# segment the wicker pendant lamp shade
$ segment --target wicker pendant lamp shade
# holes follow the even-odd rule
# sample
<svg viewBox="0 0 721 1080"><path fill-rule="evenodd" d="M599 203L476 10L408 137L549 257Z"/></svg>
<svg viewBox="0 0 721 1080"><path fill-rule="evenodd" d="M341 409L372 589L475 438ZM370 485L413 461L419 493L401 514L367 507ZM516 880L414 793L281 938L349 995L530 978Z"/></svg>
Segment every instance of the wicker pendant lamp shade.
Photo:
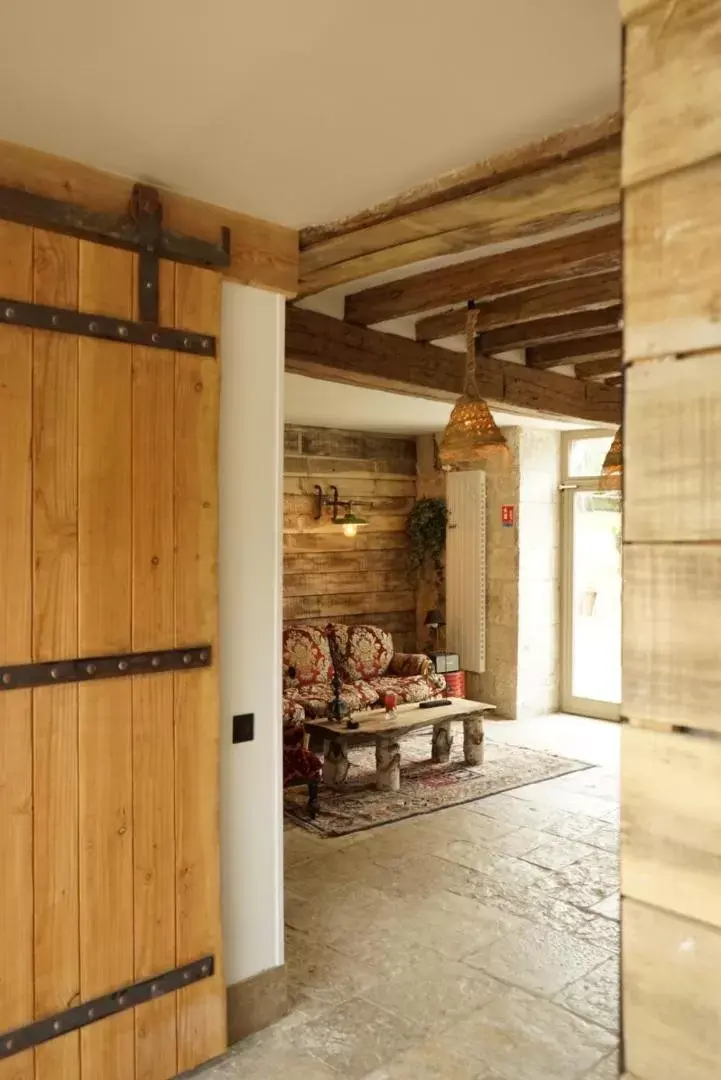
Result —
<svg viewBox="0 0 721 1080"><path fill-rule="evenodd" d="M620 488L623 469L623 456L622 427L619 427L603 463L601 474L600 487L604 490L616 490Z"/></svg>
<svg viewBox="0 0 721 1080"><path fill-rule="evenodd" d="M469 305L466 327L466 363L464 391L454 407L440 444L439 455L441 465L448 469L478 466L489 461L491 457L509 453L506 440L497 425L486 402L480 397L476 377L475 333L478 313L473 305Z"/></svg>

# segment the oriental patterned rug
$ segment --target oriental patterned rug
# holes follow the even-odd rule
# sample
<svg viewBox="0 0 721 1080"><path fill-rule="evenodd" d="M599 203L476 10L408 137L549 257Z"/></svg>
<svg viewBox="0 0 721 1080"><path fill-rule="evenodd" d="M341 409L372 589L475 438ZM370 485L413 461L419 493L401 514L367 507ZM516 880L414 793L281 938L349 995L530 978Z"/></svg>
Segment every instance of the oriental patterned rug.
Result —
<svg viewBox="0 0 721 1080"><path fill-rule="evenodd" d="M351 770L343 791L336 791L320 784L320 813L312 820L307 811L307 791L302 787L290 788L285 793L285 814L296 823L322 837L338 837L476 800L592 767L587 763L492 741L486 727L485 762L479 766L467 766L463 759L462 737L456 736L448 764L433 764L430 759L430 731L415 732L401 740L401 788L398 793L375 788L375 750L373 746L349 749Z"/></svg>

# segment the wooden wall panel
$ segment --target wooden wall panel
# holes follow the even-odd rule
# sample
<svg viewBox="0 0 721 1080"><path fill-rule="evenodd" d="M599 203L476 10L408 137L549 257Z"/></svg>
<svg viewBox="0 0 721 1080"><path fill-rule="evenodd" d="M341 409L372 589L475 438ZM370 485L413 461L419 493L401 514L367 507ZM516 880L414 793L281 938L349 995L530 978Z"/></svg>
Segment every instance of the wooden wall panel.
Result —
<svg viewBox="0 0 721 1080"><path fill-rule="evenodd" d="M721 933L713 927L626 899L623 904L623 977L624 1027L626 1042L626 1065L630 1073L642 1080L718 1080L721 1057L721 998L719 994L719 972L721 968Z"/></svg>
<svg viewBox="0 0 721 1080"><path fill-rule="evenodd" d="M632 188L624 196L624 236L625 354L627 359L647 358L721 347L721 302L719 298L717 273L721 257L721 160L715 159Z"/></svg>
<svg viewBox="0 0 721 1080"><path fill-rule="evenodd" d="M33 555L34 577L33 659L39 661L78 656L77 532L78 518L78 338L36 331L33 344ZM38 1017L64 1010L80 997L79 941L78 758L78 686L41 687L33 692L35 957L35 1010ZM79 244L76 239L36 230L34 234L34 298L37 302L77 309ZM79 1032L73 1032L35 1049L36 1080L73 1080L80 1075Z"/></svg>
<svg viewBox="0 0 721 1080"><path fill-rule="evenodd" d="M624 594L623 627L624 715L639 724L650 718L668 725L685 725L709 731L721 731L721 667L717 661L721 636L721 546L660 544L656 545L626 544L624 555Z"/></svg>
<svg viewBox="0 0 721 1080"><path fill-rule="evenodd" d="M178 992L178 1072L190 1068L222 1052L226 1045L226 1004L221 957L219 817L219 718L217 660L212 668L175 676L176 887L177 891L176 951L178 965L212 952L218 959L215 977ZM217 449L220 376L218 359L177 354L175 365L175 535L176 557L175 590L175 639L178 646L206 641L217 647L217 562L218 534ZM210 272L180 265L176 266L176 325L195 331L215 334L219 333L221 279Z"/></svg>
<svg viewBox="0 0 721 1080"><path fill-rule="evenodd" d="M132 704L129 680L79 685L80 926L81 998L88 998L108 992L134 979L133 918L133 861ZM79 654L128 651L131 646L131 351L125 344L79 339ZM133 255L116 249L80 242L80 310L131 317L133 287ZM134 1013L126 1012L85 1028L81 1033L82 1080L127 1080L134 1077Z"/></svg>
<svg viewBox="0 0 721 1080"><path fill-rule="evenodd" d="M307 622L322 626L332 619L351 623L370 622L390 630L399 650L415 648L414 616L415 604L414 584L409 573L405 520L415 500L416 478L415 440L377 435L287 425L285 430L284 531L284 619L288 622ZM315 521L314 484L320 484L326 494L335 483L342 501L352 500L354 511L369 522L354 539L344 537L341 528L332 524L330 509L324 508L322 520Z"/></svg>
<svg viewBox="0 0 721 1080"><path fill-rule="evenodd" d="M683 362L683 378L679 380L679 362L673 357L632 365L626 373L626 385L628 398L626 420L627 430L624 487L626 499L624 534L628 542L712 540L721 536L721 396L719 392L721 354L715 352L689 358Z"/></svg>
<svg viewBox="0 0 721 1080"><path fill-rule="evenodd" d="M34 1013L32 776L33 772L31 691L17 691L0 695L0 852L3 856L0 877L0 1013L5 1029L32 1021ZM32 589L31 444L32 402L32 332L26 329L2 326L0 330L0 430L3 436L0 471L0 655L5 663L29 662L32 653L31 608ZM32 234L29 228L0 222L0 294L15 299L32 300ZM32 1051L0 1062L0 1080L32 1080L35 1074Z"/></svg>
<svg viewBox="0 0 721 1080"><path fill-rule="evenodd" d="M622 777L622 841L623 891L626 896L654 905L662 898L665 909L721 927L721 905L718 900L721 870L721 743L697 735L667 734L626 726L623 732Z"/></svg>
<svg viewBox="0 0 721 1080"><path fill-rule="evenodd" d="M624 183L628 185L666 174L707 159L721 150L721 113L718 104L721 93L721 69L718 62L718 0L685 0L672 8L664 3L651 8L630 24L627 31L627 63L628 85L625 102Z"/></svg>
<svg viewBox="0 0 721 1080"><path fill-rule="evenodd" d="M175 354L154 349L132 348L132 479L134 510L132 521L132 650L174 647L174 488L173 479L175 403ZM176 966L175 907L174 676L170 674L133 679L132 691L133 719L133 783L135 979L140 980ZM143 1005L135 1011L136 1080L164 1080L177 1072L177 1007L173 994ZM159 291L161 324L173 325L175 302L175 265L161 261Z"/></svg>

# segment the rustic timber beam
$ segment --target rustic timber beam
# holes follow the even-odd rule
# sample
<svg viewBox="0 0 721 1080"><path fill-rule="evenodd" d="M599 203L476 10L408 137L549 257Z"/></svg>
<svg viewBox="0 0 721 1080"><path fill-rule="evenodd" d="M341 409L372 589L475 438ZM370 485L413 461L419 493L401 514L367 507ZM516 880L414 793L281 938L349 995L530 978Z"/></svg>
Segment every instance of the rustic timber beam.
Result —
<svg viewBox="0 0 721 1080"><path fill-rule="evenodd" d="M574 370L577 377L583 379L591 379L621 371L622 365L622 352L597 359L589 360L575 365Z"/></svg>
<svg viewBox="0 0 721 1080"><path fill-rule="evenodd" d="M230 265L222 272L227 279L292 296L297 292L298 270L298 235L296 230L257 219L241 213L206 203L158 186L163 206L163 224L167 229L216 243L223 227L229 228L231 234ZM0 140L0 186L20 189L38 196L71 203L90 211L120 216L126 212L129 194L134 178L124 178L66 159Z"/></svg>
<svg viewBox="0 0 721 1080"><path fill-rule="evenodd" d="M589 222L620 208L620 117L616 115L568 130L446 175L353 216L332 223L301 230L301 294L307 294L434 256L469 250L488 244L535 234L574 223Z"/></svg>
<svg viewBox="0 0 721 1080"><path fill-rule="evenodd" d="M458 263L348 295L345 302L345 319L364 326L422 312L446 304L459 303L478 296L498 296L517 289L529 288L544 282L560 281L579 275L620 270L621 250L621 229L617 223L537 245L514 249L504 253Z"/></svg>
<svg viewBox="0 0 721 1080"><path fill-rule="evenodd" d="M620 306L615 306L527 322L482 333L478 336L477 349L478 354L502 352L509 349L526 348L548 342L561 342L596 335L601 335L618 329L621 312Z"/></svg>
<svg viewBox="0 0 721 1080"><path fill-rule="evenodd" d="M361 386L452 402L463 391L464 355L460 353L347 323L318 313L289 306L287 312L286 337L286 370L298 374ZM490 401L510 407L611 424L621 423L621 395L619 390L549 372L533 370L524 365L486 357L476 366L480 393Z"/></svg>
<svg viewBox="0 0 721 1080"><path fill-rule="evenodd" d="M477 326L479 333L538 319L553 317L620 304L622 297L621 272L615 272L578 277L517 291L489 300L477 300L478 319ZM421 318L415 323L415 336L418 341L434 341L464 333L467 310L465 306Z"/></svg>
<svg viewBox="0 0 721 1080"><path fill-rule="evenodd" d="M576 362L583 359L600 359L621 353L623 346L623 334L617 331L588 338L550 343L527 350L526 361L529 366L538 369L548 368Z"/></svg>
<svg viewBox="0 0 721 1080"><path fill-rule="evenodd" d="M614 375L611 377L604 380L605 385L612 387L619 387L623 385L624 379L623 373L618 375Z"/></svg>

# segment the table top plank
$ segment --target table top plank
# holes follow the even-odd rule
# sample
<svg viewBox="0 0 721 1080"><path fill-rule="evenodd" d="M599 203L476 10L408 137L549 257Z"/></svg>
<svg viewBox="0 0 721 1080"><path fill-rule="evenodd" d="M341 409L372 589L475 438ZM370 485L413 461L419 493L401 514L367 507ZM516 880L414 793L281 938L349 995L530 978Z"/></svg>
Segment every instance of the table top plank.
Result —
<svg viewBox="0 0 721 1080"><path fill-rule="evenodd" d="M351 746L374 741L379 736L401 735L447 721L459 721L476 717L481 718L485 712L496 708L491 704L452 697L451 705L425 709L419 709L417 702L398 706L396 717L388 718L385 709L369 710L355 713L353 718L359 721L361 726L357 729L348 729L343 721L339 723L326 720L306 720L305 729L312 735L320 736L331 741L339 741Z"/></svg>

